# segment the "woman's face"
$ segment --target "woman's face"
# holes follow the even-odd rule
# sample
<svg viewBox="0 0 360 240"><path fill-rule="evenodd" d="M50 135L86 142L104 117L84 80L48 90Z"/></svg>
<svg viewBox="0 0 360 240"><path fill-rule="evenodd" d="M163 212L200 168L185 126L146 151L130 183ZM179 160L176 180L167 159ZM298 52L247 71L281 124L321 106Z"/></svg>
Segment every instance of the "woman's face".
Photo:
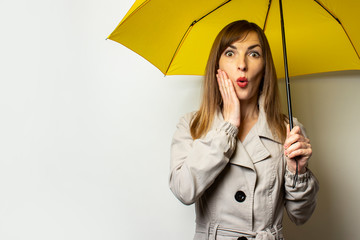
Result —
<svg viewBox="0 0 360 240"><path fill-rule="evenodd" d="M219 60L219 68L227 73L228 77L232 81L238 98L245 101L250 100L258 96L259 86L263 77L265 64L263 53L258 36L256 32L249 32L246 38L238 40L225 49Z"/></svg>

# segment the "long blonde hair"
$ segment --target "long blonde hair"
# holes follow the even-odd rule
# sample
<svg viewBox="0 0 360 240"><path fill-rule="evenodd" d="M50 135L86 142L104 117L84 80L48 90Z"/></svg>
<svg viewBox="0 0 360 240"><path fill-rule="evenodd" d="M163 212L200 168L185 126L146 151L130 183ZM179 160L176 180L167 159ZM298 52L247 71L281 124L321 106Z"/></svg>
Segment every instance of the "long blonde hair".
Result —
<svg viewBox="0 0 360 240"><path fill-rule="evenodd" d="M216 72L219 67L219 60L225 49L237 40L245 38L248 33L252 31L257 33L259 38L260 44L263 50L265 63L265 67L264 76L259 88L259 96L264 94L264 111L265 111L268 124L274 136L278 138L282 142L284 142L286 135L286 129L284 124L287 120L286 116L281 113L281 109L278 90L276 73L269 44L265 35L261 28L254 23L249 22L245 20L240 20L229 24L220 31L213 44L208 60L205 72L205 77L203 85L203 93L202 102L200 108L194 116L191 122L190 129L193 139L197 139L206 134L209 130L213 122L215 115L219 108L222 109L222 98L219 89L216 77Z"/></svg>

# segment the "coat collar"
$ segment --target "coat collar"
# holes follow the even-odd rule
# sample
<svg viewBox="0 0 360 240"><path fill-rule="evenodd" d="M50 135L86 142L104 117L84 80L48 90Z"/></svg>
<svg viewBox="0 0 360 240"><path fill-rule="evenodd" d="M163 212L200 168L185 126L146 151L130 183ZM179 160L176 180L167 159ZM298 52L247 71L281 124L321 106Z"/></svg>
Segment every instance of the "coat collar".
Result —
<svg viewBox="0 0 360 240"><path fill-rule="evenodd" d="M258 120L249 133L255 132L258 136L270 139L281 144L281 140L278 137L274 136L267 122L266 114L264 108L264 101L265 99L263 95L261 95L258 100L259 112ZM219 107L218 110L214 119L214 123L213 124L212 129L214 129L221 124L224 120L224 119L221 111Z"/></svg>
<svg viewBox="0 0 360 240"><path fill-rule="evenodd" d="M263 107L264 103L264 98L265 97L261 96L258 101L259 107L259 115L258 119L256 123L252 128L246 137L243 143L238 140L236 149L230 161L233 164L239 165L255 170L254 164L263 160L270 156L270 152L266 148L262 142L260 138L266 138L279 143L281 142L272 134L266 119L266 115ZM214 120L214 126L218 126L222 122L224 121L220 108Z"/></svg>
<svg viewBox="0 0 360 240"><path fill-rule="evenodd" d="M276 136L274 136L267 122L266 114L264 108L264 103L265 99L263 95L261 95L258 102L259 108L259 115L257 123L254 125L255 131L256 129L256 134L260 136L261 137L267 138L280 144L281 144L281 140Z"/></svg>

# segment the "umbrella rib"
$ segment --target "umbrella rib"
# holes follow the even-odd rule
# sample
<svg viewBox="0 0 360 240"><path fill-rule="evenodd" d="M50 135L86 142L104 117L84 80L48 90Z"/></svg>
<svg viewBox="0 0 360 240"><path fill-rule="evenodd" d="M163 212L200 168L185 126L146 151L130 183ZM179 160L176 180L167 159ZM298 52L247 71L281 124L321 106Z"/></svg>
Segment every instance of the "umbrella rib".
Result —
<svg viewBox="0 0 360 240"><path fill-rule="evenodd" d="M172 63L176 56L184 41L195 24L210 14L218 9L233 0L228 0L224 2L211 11L206 14L198 19L193 21L188 28L182 38L177 47L169 64L165 72L165 76L167 74L169 70Z"/></svg>
<svg viewBox="0 0 360 240"><path fill-rule="evenodd" d="M263 27L263 31L265 31L266 26L267 22L270 9L272 1L273 0L269 0L268 8L267 11L264 23Z"/></svg>
<svg viewBox="0 0 360 240"><path fill-rule="evenodd" d="M119 27L125 22L134 14L149 2L151 0L147 0L142 3L135 9L130 13L128 17L126 17L126 19L122 22L121 22L117 28Z"/></svg>
<svg viewBox="0 0 360 240"><path fill-rule="evenodd" d="M189 33L193 26L193 24L191 24L188 28L184 35L183 36L179 44L176 49L170 62L165 72L165 76L167 74L174 59L182 45L185 39Z"/></svg>
<svg viewBox="0 0 360 240"><path fill-rule="evenodd" d="M334 15L336 14L334 14L322 4L317 0L313 0L319 5L327 12L339 23L346 35L354 50L358 58L360 59L360 56L351 39L349 35L339 19Z"/></svg>
<svg viewBox="0 0 360 240"><path fill-rule="evenodd" d="M197 20L196 20L191 24L193 25L195 24L210 14L218 9L231 1L233 0L228 0L226 1L214 9L203 16Z"/></svg>

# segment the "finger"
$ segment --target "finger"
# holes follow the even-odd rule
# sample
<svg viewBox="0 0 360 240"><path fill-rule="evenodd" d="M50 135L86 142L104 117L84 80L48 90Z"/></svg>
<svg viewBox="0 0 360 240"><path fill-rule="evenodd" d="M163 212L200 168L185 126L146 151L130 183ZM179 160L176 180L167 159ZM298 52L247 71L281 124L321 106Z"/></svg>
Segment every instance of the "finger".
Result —
<svg viewBox="0 0 360 240"><path fill-rule="evenodd" d="M220 68L218 71L219 84L225 94L225 82L223 76L222 71Z"/></svg>
<svg viewBox="0 0 360 240"><path fill-rule="evenodd" d="M221 71L222 70L218 69L217 79L218 81L219 89L223 99L224 102L226 98L226 90L224 85L224 81L222 76Z"/></svg>
<svg viewBox="0 0 360 240"><path fill-rule="evenodd" d="M226 88L228 95L228 96L233 97L235 96L236 97L235 89L233 83L225 71L222 71L223 75L223 77L225 80L226 84Z"/></svg>
<svg viewBox="0 0 360 240"><path fill-rule="evenodd" d="M223 92L222 80L220 74L218 74L220 73L216 74L216 76L218 84L219 89L222 94Z"/></svg>
<svg viewBox="0 0 360 240"><path fill-rule="evenodd" d="M296 150L287 155L287 157L293 159L297 157L299 157L307 159L312 155L312 149L300 149ZM301 158L300 160L302 160Z"/></svg>
<svg viewBox="0 0 360 240"><path fill-rule="evenodd" d="M299 153L299 151L305 151L306 154L312 153L312 149L310 144L303 142L298 142L292 145L287 149L284 152L285 155L288 156L294 157L293 154L295 153Z"/></svg>
<svg viewBox="0 0 360 240"><path fill-rule="evenodd" d="M230 92L230 96L231 96L233 101L239 101L235 90L234 84L229 78L230 86L231 86L229 90Z"/></svg>
<svg viewBox="0 0 360 240"><path fill-rule="evenodd" d="M231 81L228 77L225 71L221 70L221 74L224 84L224 90L227 98L230 99L230 91L232 86L229 84L232 84L228 82Z"/></svg>
<svg viewBox="0 0 360 240"><path fill-rule="evenodd" d="M226 81L226 88L228 96L230 97L233 89L233 86L230 79L226 78L225 83Z"/></svg>
<svg viewBox="0 0 360 240"><path fill-rule="evenodd" d="M224 94L222 84L220 78L220 77L217 73L216 77L217 77L218 86L220 93L222 97L223 98L224 98Z"/></svg>
<svg viewBox="0 0 360 240"><path fill-rule="evenodd" d="M294 134L296 135L291 135L285 140L284 147L286 149L290 148L289 147L297 142L306 142L305 139L305 137L299 134Z"/></svg>
<svg viewBox="0 0 360 240"><path fill-rule="evenodd" d="M287 149L285 151L285 155L288 155L297 150L302 149L310 149L311 147L311 145L305 142L296 142Z"/></svg>
<svg viewBox="0 0 360 240"><path fill-rule="evenodd" d="M220 69L220 71L222 75L222 76L224 79L228 79L228 77L225 71Z"/></svg>
<svg viewBox="0 0 360 240"><path fill-rule="evenodd" d="M285 142L284 145L285 148L289 147L290 145L294 143L294 141L300 141L309 142L309 141L301 132L301 128L299 126L295 126L290 132L289 127L289 125L287 125L287 137ZM294 137L295 136L297 137Z"/></svg>
<svg viewBox="0 0 360 240"><path fill-rule="evenodd" d="M287 138L290 134L290 125L288 123L286 127L287 133Z"/></svg>
<svg viewBox="0 0 360 240"><path fill-rule="evenodd" d="M300 134L301 132L301 130L299 126L294 126L292 130L291 128L290 135L296 134Z"/></svg>

